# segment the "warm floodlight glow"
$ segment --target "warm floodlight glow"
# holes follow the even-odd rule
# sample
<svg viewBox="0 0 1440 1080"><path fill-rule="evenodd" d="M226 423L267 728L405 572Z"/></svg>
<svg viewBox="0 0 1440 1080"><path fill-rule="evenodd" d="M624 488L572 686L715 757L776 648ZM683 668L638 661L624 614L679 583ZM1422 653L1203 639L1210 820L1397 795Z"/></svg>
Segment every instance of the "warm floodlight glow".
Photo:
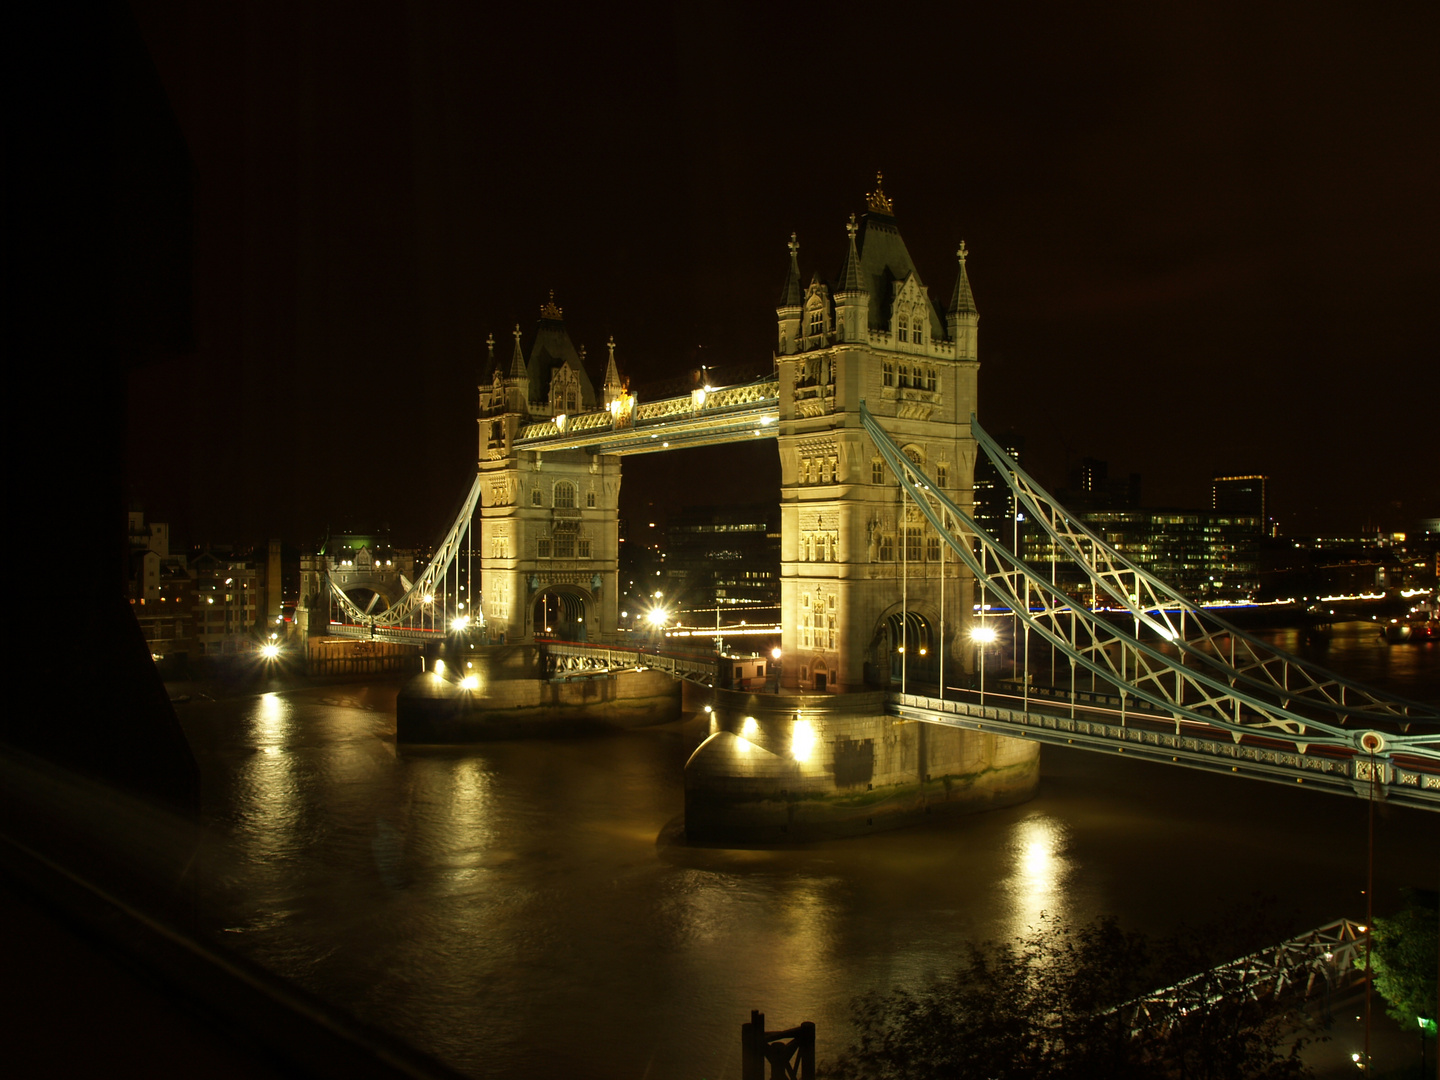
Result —
<svg viewBox="0 0 1440 1080"><path fill-rule="evenodd" d="M652 626L659 627L664 626L669 617L668 611L661 607L655 607L650 610L646 618Z"/></svg>
<svg viewBox="0 0 1440 1080"><path fill-rule="evenodd" d="M741 734L748 739L752 739L758 732L758 722L754 716L746 716L742 724Z"/></svg>
<svg viewBox="0 0 1440 1080"><path fill-rule="evenodd" d="M970 635L972 640L976 643L982 645L993 643L996 639L996 632L994 627L983 626L978 626L971 630Z"/></svg>
<svg viewBox="0 0 1440 1080"><path fill-rule="evenodd" d="M778 662L781 658L782 654L781 648L777 646L772 649L771 653L772 659Z"/></svg>
<svg viewBox="0 0 1440 1080"><path fill-rule="evenodd" d="M436 659L434 665L434 674L438 677L442 677L444 674L446 665L442 659Z"/></svg>
<svg viewBox="0 0 1440 1080"><path fill-rule="evenodd" d="M466 629L470 620L468 615L461 615L452 620L450 625L452 631L462 631Z"/></svg>
<svg viewBox="0 0 1440 1080"><path fill-rule="evenodd" d="M280 648L278 644L272 643L267 643L262 647L261 652L266 659L275 659L279 654Z"/></svg>
<svg viewBox="0 0 1440 1080"><path fill-rule="evenodd" d="M808 760L815 746L817 739L812 723L807 720L796 720L792 729L792 756L798 761L803 762Z"/></svg>
<svg viewBox="0 0 1440 1080"><path fill-rule="evenodd" d="M434 600L434 596L430 593L426 593L423 598L423 602L428 605L429 604L433 604Z"/></svg>
<svg viewBox="0 0 1440 1080"><path fill-rule="evenodd" d="M478 689L479 683L479 678L475 675L468 675L460 681L460 688L467 691L472 691Z"/></svg>

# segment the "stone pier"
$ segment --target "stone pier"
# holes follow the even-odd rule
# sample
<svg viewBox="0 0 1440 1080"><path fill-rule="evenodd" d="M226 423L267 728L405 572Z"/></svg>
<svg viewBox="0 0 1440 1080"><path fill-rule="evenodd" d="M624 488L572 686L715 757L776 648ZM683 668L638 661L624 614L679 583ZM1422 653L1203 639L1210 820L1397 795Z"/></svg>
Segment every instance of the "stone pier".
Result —
<svg viewBox="0 0 1440 1080"><path fill-rule="evenodd" d="M714 697L710 734L685 766L685 831L691 841L723 843L785 843L854 835L920 823L936 814L969 813L1023 802L1035 795L1039 774L1039 744L923 723L900 721L885 715L883 692L839 694L757 694L718 689Z"/></svg>

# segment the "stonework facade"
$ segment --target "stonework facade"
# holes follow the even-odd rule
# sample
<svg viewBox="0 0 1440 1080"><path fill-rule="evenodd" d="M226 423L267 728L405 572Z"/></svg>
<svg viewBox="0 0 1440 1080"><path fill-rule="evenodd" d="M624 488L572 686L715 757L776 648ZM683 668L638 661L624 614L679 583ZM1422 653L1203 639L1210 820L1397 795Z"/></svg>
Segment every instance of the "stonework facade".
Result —
<svg viewBox="0 0 1440 1080"><path fill-rule="evenodd" d="M577 450L548 452L518 450L514 444L521 428L535 419L549 419L561 426L572 416L605 408L621 392L612 343L606 380L599 397L585 371L583 352L575 348L553 296L541 309L541 319L527 359L522 349L520 326L515 327L513 353L508 364L495 360L493 342L479 396L478 467L482 478L479 547L484 619L489 640L517 642L551 634L571 640L599 640L615 631L617 613L618 559L617 512L621 475L619 457Z"/></svg>
<svg viewBox="0 0 1440 1080"><path fill-rule="evenodd" d="M907 646L903 664L909 677L934 682L942 649L949 670L970 657L959 644L974 593L970 576L914 507L906 505L895 479L860 424L859 407L863 401L915 464L915 472L967 511L971 506L975 446L968 421L976 406L978 322L961 245L956 285L943 318L915 267L895 222L892 204L877 184L864 217L847 225L849 250L834 287L813 276L803 288L798 245L792 236L790 269L777 310L777 363L780 381L779 449L782 469L782 613L785 686L810 690L853 690L887 683L899 675L901 645Z"/></svg>

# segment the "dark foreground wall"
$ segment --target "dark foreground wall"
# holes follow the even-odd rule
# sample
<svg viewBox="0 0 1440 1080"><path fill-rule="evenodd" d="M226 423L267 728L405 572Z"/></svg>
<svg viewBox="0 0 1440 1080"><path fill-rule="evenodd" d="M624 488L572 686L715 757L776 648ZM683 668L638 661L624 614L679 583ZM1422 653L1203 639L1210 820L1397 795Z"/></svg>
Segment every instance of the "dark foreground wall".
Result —
<svg viewBox="0 0 1440 1080"><path fill-rule="evenodd" d="M694 841L728 843L782 843L844 836L919 823L934 813L966 813L1022 802L1035 795L1039 774L1039 744L922 723L898 721L884 715L882 693L834 695L769 695L717 690L710 737L695 751L685 768L685 817L687 838Z"/></svg>

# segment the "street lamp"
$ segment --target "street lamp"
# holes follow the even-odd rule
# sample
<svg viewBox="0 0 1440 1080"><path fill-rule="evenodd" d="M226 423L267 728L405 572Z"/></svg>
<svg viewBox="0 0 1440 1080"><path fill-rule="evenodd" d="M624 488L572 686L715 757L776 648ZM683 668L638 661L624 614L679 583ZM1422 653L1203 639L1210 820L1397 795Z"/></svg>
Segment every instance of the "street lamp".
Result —
<svg viewBox="0 0 1440 1080"><path fill-rule="evenodd" d="M979 684L980 702L983 706L984 696L985 658L985 647L996 640L996 632L993 627L987 626L982 624L971 629L970 636L977 649L977 662L980 674Z"/></svg>

